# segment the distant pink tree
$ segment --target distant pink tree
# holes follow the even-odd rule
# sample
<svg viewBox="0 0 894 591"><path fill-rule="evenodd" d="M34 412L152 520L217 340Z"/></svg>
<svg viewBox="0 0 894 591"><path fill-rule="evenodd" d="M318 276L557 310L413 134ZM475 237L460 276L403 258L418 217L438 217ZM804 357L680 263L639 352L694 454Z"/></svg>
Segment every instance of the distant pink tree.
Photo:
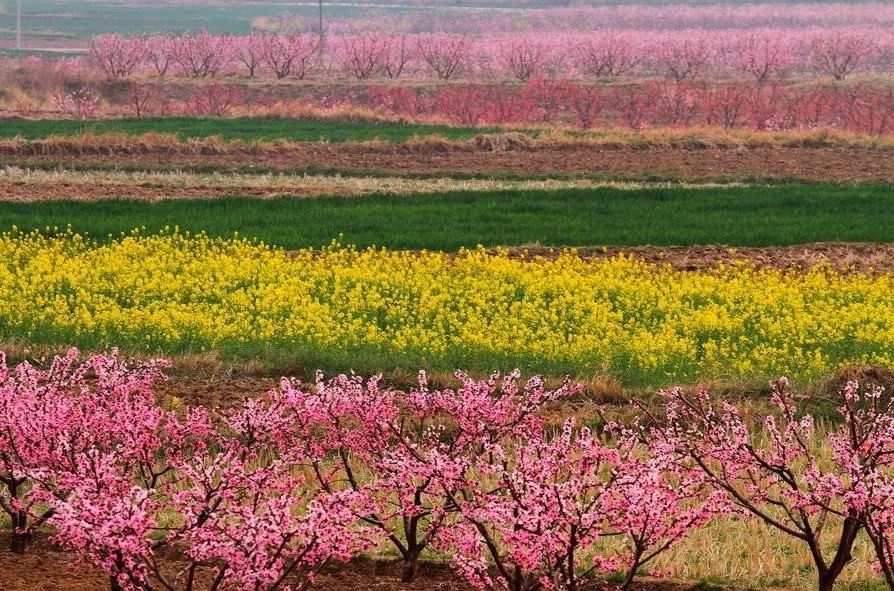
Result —
<svg viewBox="0 0 894 591"><path fill-rule="evenodd" d="M602 94L599 88L593 85L583 84L569 86L570 95L569 100L571 109L575 115L579 126L583 129L588 129L594 127L603 108L604 104Z"/></svg>
<svg viewBox="0 0 894 591"><path fill-rule="evenodd" d="M726 129L737 127L742 121L747 95L747 90L743 84L729 83L727 84L704 84L699 88L697 93L699 104L699 110L705 123L710 126L719 125Z"/></svg>
<svg viewBox="0 0 894 591"><path fill-rule="evenodd" d="M698 114L699 98L696 89L692 84L685 80L675 81L664 80L642 84L640 90L651 104L651 117L654 124L676 128L687 127L693 122Z"/></svg>
<svg viewBox="0 0 894 591"><path fill-rule="evenodd" d="M652 51L654 55L652 59L659 72L678 83L685 81L693 81L703 74L710 64L714 56L714 49L704 37L679 38L667 36L655 41Z"/></svg>
<svg viewBox="0 0 894 591"><path fill-rule="evenodd" d="M571 83L542 78L528 82L524 90L524 99L530 102L533 109L532 113L539 122L553 122L565 111L570 107L571 99L576 89Z"/></svg>
<svg viewBox="0 0 894 591"><path fill-rule="evenodd" d="M616 77L634 74L643 62L643 56L641 50L626 36L616 33L607 32L591 35L575 43L575 59L578 69L587 75L597 77Z"/></svg>
<svg viewBox="0 0 894 591"><path fill-rule="evenodd" d="M266 48L270 38L267 34L252 30L248 36L237 38L236 43L236 58L245 68L249 78L254 78L257 71L264 64Z"/></svg>
<svg viewBox="0 0 894 591"><path fill-rule="evenodd" d="M263 52L264 62L279 80L291 76L303 80L309 73L318 48L318 39L316 35L295 33L293 34L275 34L266 36Z"/></svg>
<svg viewBox="0 0 894 591"><path fill-rule="evenodd" d="M627 87L625 88L614 88L610 95L611 104L617 113L619 121L633 130L641 130L647 128L651 125L654 106L649 96L638 87Z"/></svg>
<svg viewBox="0 0 894 591"><path fill-rule="evenodd" d="M846 127L855 131L877 136L894 131L894 90L889 87L878 88L866 83L863 83L836 88L834 94L837 99L838 105L834 112L839 116Z"/></svg>
<svg viewBox="0 0 894 591"><path fill-rule="evenodd" d="M134 82L130 82L127 87L126 105L131 116L138 118L155 115L163 114L166 99L158 89L151 85Z"/></svg>
<svg viewBox="0 0 894 591"><path fill-rule="evenodd" d="M169 70L177 61L177 48L178 38L169 34L157 34L146 37L146 43L145 47L146 51L145 59L150 64L158 76L165 76Z"/></svg>
<svg viewBox="0 0 894 591"><path fill-rule="evenodd" d="M473 126L489 121L494 122L491 117L493 90L486 85L465 83L460 85L446 85L440 88L434 98L432 106L434 113L458 125Z"/></svg>
<svg viewBox="0 0 894 591"><path fill-rule="evenodd" d="M390 49L391 40L387 35L375 32L341 36L337 41L336 53L344 71L351 76L360 80L366 80L382 72L386 57Z"/></svg>
<svg viewBox="0 0 894 591"><path fill-rule="evenodd" d="M137 36L126 38L116 34L105 34L92 37L89 42L88 57L90 62L97 67L109 78L126 78L132 75L144 62L146 51L146 40L142 37Z"/></svg>
<svg viewBox="0 0 894 591"><path fill-rule="evenodd" d="M204 30L197 34L187 33L177 37L174 52L175 60L183 73L192 78L215 77L231 66L234 57L235 45L235 39L230 35L213 35Z"/></svg>
<svg viewBox="0 0 894 591"><path fill-rule="evenodd" d="M395 79L401 78L404 73L413 60L413 47L408 35L403 33L396 33L387 37L387 44L382 56L382 67L388 78Z"/></svg>
<svg viewBox="0 0 894 591"><path fill-rule="evenodd" d="M473 42L469 37L442 34L420 35L416 40L416 51L419 57L440 80L451 80L467 66Z"/></svg>
<svg viewBox="0 0 894 591"><path fill-rule="evenodd" d="M236 84L222 84L218 82L197 87L191 98L184 106L184 111L188 114L194 116L204 116L227 117L235 108L246 105L247 96L243 88Z"/></svg>
<svg viewBox="0 0 894 591"><path fill-rule="evenodd" d="M88 88L80 88L69 93L53 95L52 101L54 108L64 117L80 121L85 121L95 119L99 112L100 97Z"/></svg>
<svg viewBox="0 0 894 591"><path fill-rule="evenodd" d="M750 35L733 43L729 51L729 64L736 71L753 78L759 84L763 84L772 78L780 78L787 71L795 65L797 61L790 44L778 36L765 35Z"/></svg>
<svg viewBox="0 0 894 591"><path fill-rule="evenodd" d="M498 41L498 61L504 72L521 81L528 81L545 75L545 71L552 58L552 46L543 37L531 35L524 35Z"/></svg>
<svg viewBox="0 0 894 591"><path fill-rule="evenodd" d="M819 74L829 76L838 81L844 80L848 76L866 67L870 57L876 48L871 39L861 36L838 32L817 37L811 41L809 49L809 61L814 70Z"/></svg>

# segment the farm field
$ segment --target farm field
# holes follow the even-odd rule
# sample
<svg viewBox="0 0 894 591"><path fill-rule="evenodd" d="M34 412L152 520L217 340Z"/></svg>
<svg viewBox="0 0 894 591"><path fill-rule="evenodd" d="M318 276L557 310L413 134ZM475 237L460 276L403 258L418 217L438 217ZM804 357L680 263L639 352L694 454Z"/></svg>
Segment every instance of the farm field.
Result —
<svg viewBox="0 0 894 591"><path fill-rule="evenodd" d="M879 2L578 2L427 0L384 2L25 0L21 48L15 48L15 4L0 0L0 591L400 591L878 591L894 588L894 107L894 9Z"/></svg>
<svg viewBox="0 0 894 591"><path fill-rule="evenodd" d="M865 146L838 145L834 141L822 148L804 147L797 138L792 146L747 146L725 145L709 150L712 141L692 145L689 134L679 141L646 137L644 145L608 142L604 145L573 141L531 143L514 135L482 136L454 143L435 138L398 142L330 144L315 142L280 144L221 142L214 139L178 141L170 136L96 136L0 141L0 166L22 168L130 171L257 173L428 178L441 176L457 179L540 180L582 177L597 180L694 182L743 182L774 183L796 181L858 183L889 183L894 176L889 150Z"/></svg>
<svg viewBox="0 0 894 591"><path fill-rule="evenodd" d="M720 244L736 247L775 247L820 242L894 242L894 196L889 186L810 185L683 187L630 186L554 189L488 188L425 193L368 194L357 196L327 196L327 187L315 189L323 196L258 198L239 196L240 186L221 189L228 196L147 201L129 199L129 184L114 185L116 193L89 201L65 199L67 191L76 195L95 179L89 175L83 184L56 188L57 199L0 203L0 226L27 232L50 227L88 235L102 241L138 229L149 234L177 227L182 231L226 238L236 234L288 249L326 247L333 239L362 248L377 246L393 249L455 251L461 248L533 246L555 247L630 246L691 246ZM23 195L34 196L35 186L23 185ZM365 181L383 187L385 178ZM162 189L176 195L177 187ZM288 195L288 187L274 191Z"/></svg>
<svg viewBox="0 0 894 591"><path fill-rule="evenodd" d="M384 122L356 123L333 120L290 120L279 118L202 118L171 117L167 118L154 118L99 120L88 124L87 129L90 133L98 135L113 133L132 135L155 134L173 134L181 139L217 137L224 141L239 140L250 142L268 140L284 140L298 142L311 142L322 141L335 143L377 140L393 142L401 142L420 136L439 136L449 140L469 139L487 130L440 125L401 124ZM0 131L2 138L44 139L54 136L79 136L84 134L85 123L71 120L15 120L5 122Z"/></svg>

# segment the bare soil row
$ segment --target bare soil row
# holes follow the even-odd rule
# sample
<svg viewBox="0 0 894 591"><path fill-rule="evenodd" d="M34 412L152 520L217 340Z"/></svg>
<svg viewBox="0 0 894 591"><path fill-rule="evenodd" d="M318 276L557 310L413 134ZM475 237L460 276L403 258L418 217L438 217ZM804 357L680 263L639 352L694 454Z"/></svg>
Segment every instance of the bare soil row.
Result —
<svg viewBox="0 0 894 591"><path fill-rule="evenodd" d="M0 164L20 166L49 166L58 165L101 168L170 169L194 169L232 171L324 171L355 175L374 174L407 175L508 176L519 177L584 175L617 180L682 181L777 181L797 180L818 182L881 183L894 182L894 155L889 151L864 148L825 148L777 147L723 149L650 148L646 149L578 145L538 146L525 149L497 151L465 147L458 149L448 145L364 144L295 144L286 149L270 151L233 147L222 153L169 149L151 143L137 149L100 145L87 147L63 143L41 147L26 143L0 145Z"/></svg>

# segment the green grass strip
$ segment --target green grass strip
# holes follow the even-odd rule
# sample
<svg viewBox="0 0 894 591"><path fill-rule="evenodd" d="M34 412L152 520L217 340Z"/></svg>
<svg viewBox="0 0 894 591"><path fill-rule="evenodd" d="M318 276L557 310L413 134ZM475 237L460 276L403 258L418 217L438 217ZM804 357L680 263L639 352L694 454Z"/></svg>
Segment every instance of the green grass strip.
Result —
<svg viewBox="0 0 894 591"><path fill-rule="evenodd" d="M396 249L430 249L450 251L463 247L534 244L557 246L606 246L724 244L734 246L778 246L821 241L894 242L894 189L882 186L785 185L779 186L620 189L608 188L532 191L456 192L417 196L375 195L364 197L341 197L257 199L236 197L211 200L173 200L154 203L131 201L0 203L0 230L14 226L26 231L71 225L74 231L100 238L138 228L149 234L176 225L183 231L204 231L213 236L228 236L235 232L286 248L319 247L337 238L345 244L385 246Z"/></svg>
<svg viewBox="0 0 894 591"><path fill-rule="evenodd" d="M448 126L395 123L356 122L308 119L252 118L200 118L172 117L168 118L155 118L100 120L85 123L69 120L7 120L0 123L0 138L20 137L31 140L46 138L53 135L74 136L87 132L97 134L114 132L135 135L150 133L170 133L179 135L182 139L218 136L225 140L261 141L288 140L299 142L327 141L332 143L369 141L375 139L396 142L406 141L416 136L436 135L453 140L467 139L488 130Z"/></svg>

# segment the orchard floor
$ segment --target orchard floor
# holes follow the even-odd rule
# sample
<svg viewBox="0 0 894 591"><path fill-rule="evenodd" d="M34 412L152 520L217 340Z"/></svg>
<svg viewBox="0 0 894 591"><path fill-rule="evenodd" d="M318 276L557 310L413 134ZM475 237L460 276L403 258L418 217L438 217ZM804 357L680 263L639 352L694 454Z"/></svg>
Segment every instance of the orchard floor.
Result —
<svg viewBox="0 0 894 591"><path fill-rule="evenodd" d="M307 143L277 151L233 149L207 154L149 146L132 150L119 149L114 145L87 147L73 145L37 146L26 144L1 150L0 164L21 167L74 166L83 168L168 169L193 169L229 171L304 171L352 174L499 176L522 178L543 175L589 175L606 179L630 180L709 181L790 180L875 183L894 182L894 156L890 151L859 148L809 148L781 147L732 149L722 148L706 149L603 147L573 145L556 147L545 146L522 150L496 151L446 144L412 146L401 144L333 144Z"/></svg>
<svg viewBox="0 0 894 591"><path fill-rule="evenodd" d="M55 550L44 543L23 555L0 551L0 591L106 591L109 585L107 577L99 570L88 566L73 564L73 555ZM329 568L317 578L312 588L322 591L471 591L470 587L460 580L445 564L422 564L416 581L405 585L399 581L399 566L396 562L359 561ZM686 591L704 588L698 585L675 581L657 582L642 581L634 585L634 591Z"/></svg>

